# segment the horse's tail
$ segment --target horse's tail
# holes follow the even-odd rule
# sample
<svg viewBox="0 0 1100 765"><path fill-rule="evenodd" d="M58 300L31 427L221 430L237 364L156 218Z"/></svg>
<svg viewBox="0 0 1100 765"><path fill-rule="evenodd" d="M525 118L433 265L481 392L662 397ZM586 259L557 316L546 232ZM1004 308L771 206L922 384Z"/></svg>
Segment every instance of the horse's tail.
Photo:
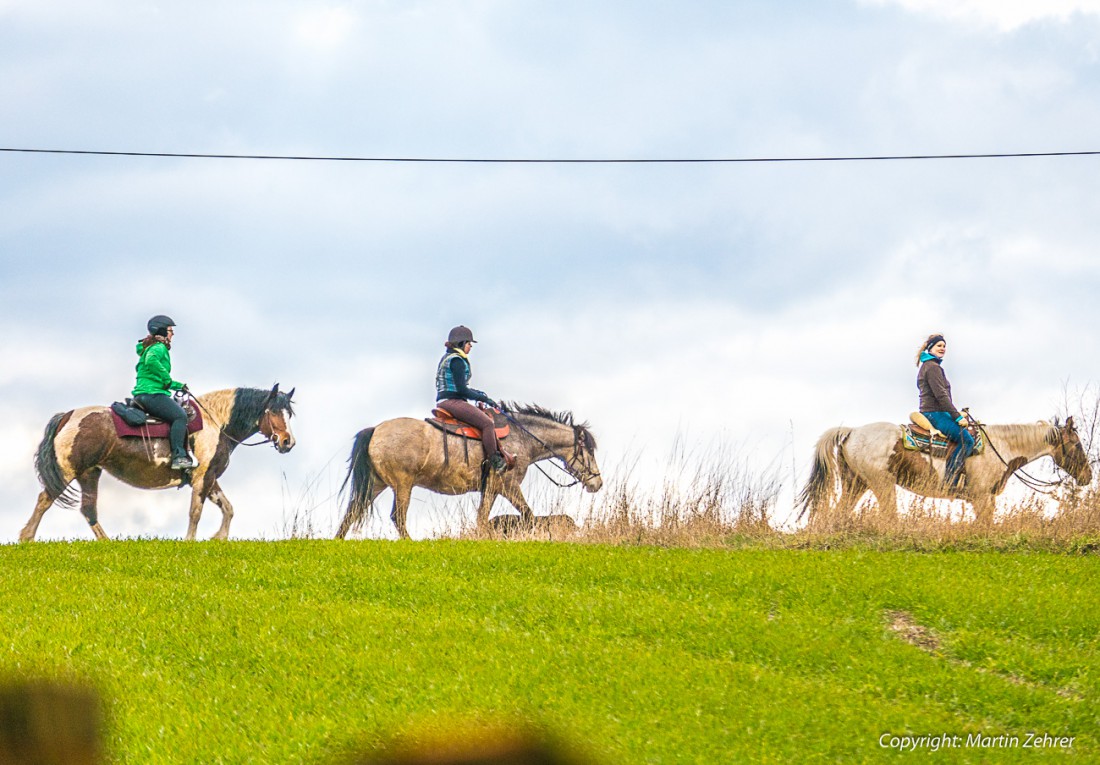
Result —
<svg viewBox="0 0 1100 765"><path fill-rule="evenodd" d="M356 435L349 461L348 473L341 488L341 493L350 483L351 487L347 511L341 525L341 532L345 533L350 529L359 529L372 508L373 482L373 465L369 455L369 444L376 428L370 427L361 431Z"/></svg>
<svg viewBox="0 0 1100 765"><path fill-rule="evenodd" d="M801 511L798 517L798 521L809 511L811 518L822 509L824 504L828 502L836 490L844 458L840 451L844 442L852 432L851 428L837 427L826 431L817 442L810 476L799 496Z"/></svg>
<svg viewBox="0 0 1100 765"><path fill-rule="evenodd" d="M50 498L58 504L71 507L76 504L77 498L69 489L69 482L65 481L55 450L55 441L57 434L72 414L72 411L55 414L47 424L43 438L38 447L34 459L34 467L40 482Z"/></svg>

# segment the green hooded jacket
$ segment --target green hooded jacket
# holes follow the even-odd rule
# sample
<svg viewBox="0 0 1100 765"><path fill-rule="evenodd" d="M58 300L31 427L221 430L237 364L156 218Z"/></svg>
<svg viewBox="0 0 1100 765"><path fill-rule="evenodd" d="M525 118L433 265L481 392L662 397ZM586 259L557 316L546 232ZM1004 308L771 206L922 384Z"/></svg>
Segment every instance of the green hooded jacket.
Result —
<svg viewBox="0 0 1100 765"><path fill-rule="evenodd" d="M147 350L139 340L136 347L136 351L139 356L139 360L136 366L137 380L131 395L150 394L163 394L168 395L170 390L178 390L184 387L183 383L174 381L171 376L171 362L168 348L164 343L156 342L150 345Z"/></svg>

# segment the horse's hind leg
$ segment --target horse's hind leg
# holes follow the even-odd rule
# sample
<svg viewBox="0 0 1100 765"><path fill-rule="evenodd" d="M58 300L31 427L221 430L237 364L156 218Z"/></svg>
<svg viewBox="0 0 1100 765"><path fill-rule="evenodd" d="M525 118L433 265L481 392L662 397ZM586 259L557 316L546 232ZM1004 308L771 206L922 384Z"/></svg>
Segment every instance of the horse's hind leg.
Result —
<svg viewBox="0 0 1100 765"><path fill-rule="evenodd" d="M339 525L334 539L345 539L347 535L356 521L354 517L356 513L350 501L349 505ZM384 490L388 488L387 484L375 474L370 485L370 492L366 504L368 510L362 514L366 515L371 512L370 507L374 501Z"/></svg>
<svg viewBox="0 0 1100 765"><path fill-rule="evenodd" d="M407 513L411 498L412 485L408 486L393 486L394 502L391 517L401 539L408 539L409 535L407 529Z"/></svg>
<svg viewBox="0 0 1100 765"><path fill-rule="evenodd" d="M34 540L40 523L42 518L45 513L52 505L54 501L46 491L42 491L39 495L35 508L30 518L27 523L21 531L19 537L20 542L28 542Z"/></svg>
<svg viewBox="0 0 1100 765"><path fill-rule="evenodd" d="M82 494L80 509L97 540L105 540L109 539L98 522L97 510L98 485L102 470L98 467L93 467L77 478Z"/></svg>
<svg viewBox="0 0 1100 765"><path fill-rule="evenodd" d="M493 503L498 495L497 489L491 486L493 480L491 476L490 485L481 493L481 498L477 512L477 528L479 533L487 536L490 532L489 522L489 517ZM522 500L521 504L527 509L525 514L523 508L517 505L526 521L531 517L531 512L530 508L526 506L526 502Z"/></svg>
<svg viewBox="0 0 1100 765"><path fill-rule="evenodd" d="M871 487L878 504L878 514L880 519L891 522L896 521L898 517L896 488L896 484L884 482Z"/></svg>

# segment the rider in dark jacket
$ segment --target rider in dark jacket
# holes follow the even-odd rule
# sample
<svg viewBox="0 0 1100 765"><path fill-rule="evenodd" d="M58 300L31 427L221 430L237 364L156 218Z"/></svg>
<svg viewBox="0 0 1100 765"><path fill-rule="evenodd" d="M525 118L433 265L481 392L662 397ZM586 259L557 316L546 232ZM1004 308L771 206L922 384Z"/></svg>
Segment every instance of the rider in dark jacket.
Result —
<svg viewBox="0 0 1100 765"><path fill-rule="evenodd" d="M188 453L185 443L188 414L172 397L169 391L186 390L186 385L172 379L170 353L175 323L169 316L158 315L151 318L147 324L148 335L137 343L136 349L139 359L136 368L136 383L132 393L134 400L149 414L170 423L169 438L172 454L170 467L176 470L193 468L197 465Z"/></svg>
<svg viewBox="0 0 1100 765"><path fill-rule="evenodd" d="M942 360L946 352L946 342L942 334L932 334L922 344L917 361L919 366L917 385L920 396L919 410L931 423L938 430L957 445L948 457L944 480L946 487L953 492L958 490L966 459L973 452L975 445L974 438L967 429L968 422L966 416L959 412L952 401L950 385L942 368Z"/></svg>
<svg viewBox="0 0 1100 765"><path fill-rule="evenodd" d="M501 453L492 417L469 402L478 401L494 408L499 408L496 402L482 391L469 387L468 383L472 374L468 356L475 341L469 328L461 325L451 329L445 346L446 352L438 364L436 376L437 405L460 421L479 429L486 458L493 470L500 472L505 469L506 463Z"/></svg>

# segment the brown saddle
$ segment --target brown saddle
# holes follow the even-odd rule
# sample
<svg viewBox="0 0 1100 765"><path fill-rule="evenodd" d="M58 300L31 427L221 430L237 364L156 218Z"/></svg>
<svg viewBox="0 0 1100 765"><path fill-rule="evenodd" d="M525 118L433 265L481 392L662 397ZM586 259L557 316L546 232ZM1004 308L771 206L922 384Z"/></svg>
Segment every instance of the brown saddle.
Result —
<svg viewBox="0 0 1100 765"><path fill-rule="evenodd" d="M467 440L463 441L466 457L468 462L468 440L479 440L481 436L481 430L456 419L448 412L440 408L433 408L431 418L426 418L426 422L448 434L457 435ZM503 413L496 409L487 409L493 418L498 441L503 441L510 434L510 425ZM502 448L501 452L506 464L506 469L510 470L514 468L516 463L516 455L510 453ZM447 440L444 436L444 460L448 459Z"/></svg>
<svg viewBox="0 0 1100 765"><path fill-rule="evenodd" d="M458 435L470 439L481 440L481 430L458 420L445 410L438 408L433 408L431 418L425 418L428 423L447 433ZM510 424L503 414L499 410L489 409L485 411L492 415L498 440L504 440L510 433Z"/></svg>

